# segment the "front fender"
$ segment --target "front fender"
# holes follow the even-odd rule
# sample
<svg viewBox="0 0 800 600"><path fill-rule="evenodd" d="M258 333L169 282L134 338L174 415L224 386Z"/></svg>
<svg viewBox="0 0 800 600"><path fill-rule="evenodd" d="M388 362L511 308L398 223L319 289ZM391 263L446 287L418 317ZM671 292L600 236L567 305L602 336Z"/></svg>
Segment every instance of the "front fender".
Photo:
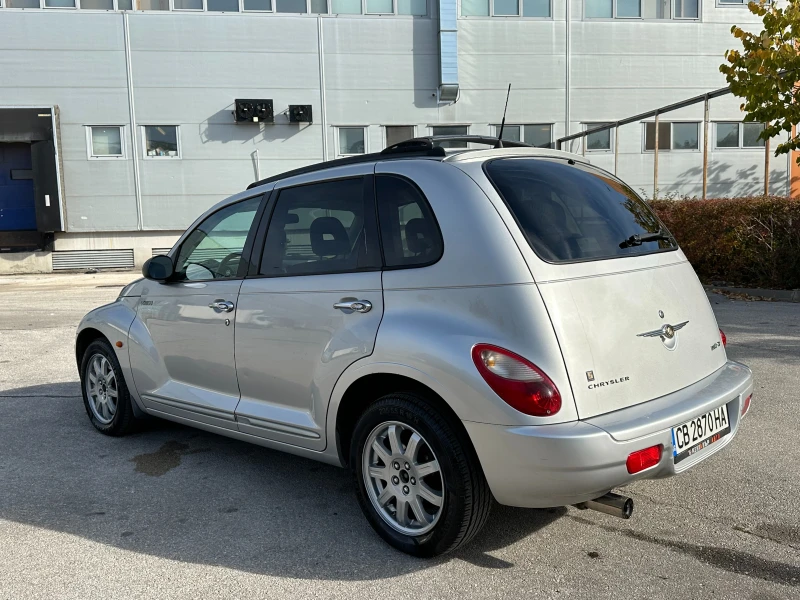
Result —
<svg viewBox="0 0 800 600"><path fill-rule="evenodd" d="M76 338L76 358L79 369L82 358L78 353L78 343L82 334L88 330L95 330L99 332L107 339L114 350L120 365L130 394L140 408L143 407L136 391L131 372L129 352L128 350L129 330L136 317L136 306L140 298L136 297L128 298L124 297L115 302L98 307L84 316L77 329ZM117 342L122 342L122 347L117 347Z"/></svg>

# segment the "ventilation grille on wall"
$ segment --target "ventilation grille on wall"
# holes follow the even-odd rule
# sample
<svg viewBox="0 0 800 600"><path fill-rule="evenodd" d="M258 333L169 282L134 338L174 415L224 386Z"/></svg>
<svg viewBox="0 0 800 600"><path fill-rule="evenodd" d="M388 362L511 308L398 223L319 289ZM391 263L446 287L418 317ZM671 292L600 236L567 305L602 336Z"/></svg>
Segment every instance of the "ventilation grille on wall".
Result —
<svg viewBox="0 0 800 600"><path fill-rule="evenodd" d="M172 247L168 247L164 248L152 248L152 256L165 255L166 255L170 252L171 248Z"/></svg>
<svg viewBox="0 0 800 600"><path fill-rule="evenodd" d="M53 270L76 270L93 268L97 269L118 268L134 268L134 249L116 249L114 250L88 250L54 251L52 255Z"/></svg>

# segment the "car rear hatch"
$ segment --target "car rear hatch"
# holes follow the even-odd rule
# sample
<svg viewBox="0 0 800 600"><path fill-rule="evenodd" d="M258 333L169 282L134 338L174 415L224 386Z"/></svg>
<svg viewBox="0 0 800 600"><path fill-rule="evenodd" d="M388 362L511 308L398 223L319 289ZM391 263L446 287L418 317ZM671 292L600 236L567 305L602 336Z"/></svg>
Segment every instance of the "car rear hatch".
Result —
<svg viewBox="0 0 800 600"><path fill-rule="evenodd" d="M507 221L533 274L552 320L572 386L579 418L585 419L651 400L678 391L713 373L727 362L716 321L702 285L672 236L644 202L631 189L610 174L575 160L519 157L486 161L483 169L503 203L494 202ZM648 235L662 238L648 241Z"/></svg>

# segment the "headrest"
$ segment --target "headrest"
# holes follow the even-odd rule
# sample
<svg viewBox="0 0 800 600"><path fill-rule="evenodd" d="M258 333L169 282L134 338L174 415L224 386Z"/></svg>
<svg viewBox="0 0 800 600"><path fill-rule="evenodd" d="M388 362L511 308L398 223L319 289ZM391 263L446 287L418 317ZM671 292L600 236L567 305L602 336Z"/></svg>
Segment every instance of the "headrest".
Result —
<svg viewBox="0 0 800 600"><path fill-rule="evenodd" d="M350 251L350 245L348 236L344 227L340 221L334 217L319 217L312 222L309 230L311 245L313 253L319 257L348 255Z"/></svg>
<svg viewBox="0 0 800 600"><path fill-rule="evenodd" d="M405 227L406 242L409 250L415 254L420 254L429 250L433 246L428 223L422 218L415 218L408 221Z"/></svg>

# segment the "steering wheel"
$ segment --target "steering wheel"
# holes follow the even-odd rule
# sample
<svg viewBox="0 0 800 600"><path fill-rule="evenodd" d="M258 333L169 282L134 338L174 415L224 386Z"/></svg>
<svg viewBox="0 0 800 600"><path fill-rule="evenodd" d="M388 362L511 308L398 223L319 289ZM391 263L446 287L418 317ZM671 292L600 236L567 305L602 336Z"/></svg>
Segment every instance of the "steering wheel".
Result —
<svg viewBox="0 0 800 600"><path fill-rule="evenodd" d="M217 270L217 278L227 278L236 276L242 255L241 252L235 252L226 256L221 262ZM235 260L235 265L233 264Z"/></svg>

